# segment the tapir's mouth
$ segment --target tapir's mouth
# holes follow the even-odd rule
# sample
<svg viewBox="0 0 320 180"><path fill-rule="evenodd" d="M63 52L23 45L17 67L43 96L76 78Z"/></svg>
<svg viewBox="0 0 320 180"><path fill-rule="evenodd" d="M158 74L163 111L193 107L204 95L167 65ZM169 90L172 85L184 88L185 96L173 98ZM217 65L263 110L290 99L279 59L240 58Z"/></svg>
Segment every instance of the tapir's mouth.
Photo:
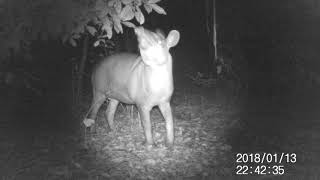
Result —
<svg viewBox="0 0 320 180"><path fill-rule="evenodd" d="M145 28L139 27L134 29L137 36L137 39L139 44L139 48L142 50L146 50L150 48L153 49L159 48L160 49L164 48L164 45L165 39L163 35L159 33L155 33L144 29Z"/></svg>

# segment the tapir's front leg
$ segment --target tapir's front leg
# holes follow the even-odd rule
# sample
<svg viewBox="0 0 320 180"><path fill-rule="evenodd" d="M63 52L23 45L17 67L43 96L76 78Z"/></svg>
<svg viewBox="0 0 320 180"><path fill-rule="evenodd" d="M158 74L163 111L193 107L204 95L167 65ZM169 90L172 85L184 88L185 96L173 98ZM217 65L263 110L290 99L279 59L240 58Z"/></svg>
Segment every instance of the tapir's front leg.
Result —
<svg viewBox="0 0 320 180"><path fill-rule="evenodd" d="M169 102L164 102L166 103L161 103L159 106L159 108L165 120L166 124L166 128L167 136L166 143L168 147L172 147L174 142L174 124L172 114L171 107Z"/></svg>
<svg viewBox="0 0 320 180"><path fill-rule="evenodd" d="M146 139L145 144L147 146L154 146L154 143L152 135L152 127L150 119L150 115L151 107L139 106L138 107L139 111L141 120L144 128L145 136Z"/></svg>

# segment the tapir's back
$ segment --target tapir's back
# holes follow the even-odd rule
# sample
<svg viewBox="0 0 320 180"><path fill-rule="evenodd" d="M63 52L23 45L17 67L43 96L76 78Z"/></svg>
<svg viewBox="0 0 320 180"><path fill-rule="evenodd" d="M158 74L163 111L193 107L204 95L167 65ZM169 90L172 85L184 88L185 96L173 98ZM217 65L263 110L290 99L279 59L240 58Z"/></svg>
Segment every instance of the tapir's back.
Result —
<svg viewBox="0 0 320 180"><path fill-rule="evenodd" d="M108 57L103 59L95 68L92 75L92 85L95 90L107 95L109 97L119 99L124 102L128 103L132 103L128 95L128 86L129 80L132 76L132 72L135 68L141 61L137 54L127 53L120 53Z"/></svg>

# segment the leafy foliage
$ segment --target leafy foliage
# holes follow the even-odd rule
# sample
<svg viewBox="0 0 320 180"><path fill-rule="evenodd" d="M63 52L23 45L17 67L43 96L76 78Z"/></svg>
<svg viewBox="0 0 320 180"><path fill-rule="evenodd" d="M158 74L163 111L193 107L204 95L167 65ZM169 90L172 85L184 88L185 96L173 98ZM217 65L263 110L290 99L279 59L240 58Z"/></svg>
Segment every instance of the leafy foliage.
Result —
<svg viewBox="0 0 320 180"><path fill-rule="evenodd" d="M141 8L142 6L148 14L154 11L160 14L166 14L165 10L156 4L162 0L2 0L0 3L0 58L5 56L9 48L19 50L21 41L46 40L49 38L61 38L63 42L67 42L74 46L77 46L77 39L81 38L82 34L86 32L95 37L98 31L102 36L98 37L111 39L114 29L116 33L123 33L123 25L130 27L135 27L134 23L129 21L134 20L140 24L145 23L145 17Z"/></svg>

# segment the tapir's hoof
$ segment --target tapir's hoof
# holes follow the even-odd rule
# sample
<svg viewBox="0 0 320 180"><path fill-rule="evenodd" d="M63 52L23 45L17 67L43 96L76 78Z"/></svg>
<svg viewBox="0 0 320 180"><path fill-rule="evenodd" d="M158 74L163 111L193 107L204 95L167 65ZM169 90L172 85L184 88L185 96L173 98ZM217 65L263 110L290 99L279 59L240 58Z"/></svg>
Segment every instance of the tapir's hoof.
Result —
<svg viewBox="0 0 320 180"><path fill-rule="evenodd" d="M115 131L115 126L111 126L107 124L105 124L105 128L110 131L110 132Z"/></svg>
<svg viewBox="0 0 320 180"><path fill-rule="evenodd" d="M147 141L143 142L142 145L146 147L148 149L156 148L158 146L153 142L149 143L151 142L148 143Z"/></svg>
<svg viewBox="0 0 320 180"><path fill-rule="evenodd" d="M166 141L165 146L166 144L166 147L170 150L172 150L174 146L174 143L172 142Z"/></svg>
<svg viewBox="0 0 320 180"><path fill-rule="evenodd" d="M110 125L106 124L104 124L103 127L107 132L113 132L115 129L116 128L112 126L112 128Z"/></svg>
<svg viewBox="0 0 320 180"><path fill-rule="evenodd" d="M90 125L92 126L86 127L86 132L89 134L95 134L97 132L96 127L95 125Z"/></svg>

